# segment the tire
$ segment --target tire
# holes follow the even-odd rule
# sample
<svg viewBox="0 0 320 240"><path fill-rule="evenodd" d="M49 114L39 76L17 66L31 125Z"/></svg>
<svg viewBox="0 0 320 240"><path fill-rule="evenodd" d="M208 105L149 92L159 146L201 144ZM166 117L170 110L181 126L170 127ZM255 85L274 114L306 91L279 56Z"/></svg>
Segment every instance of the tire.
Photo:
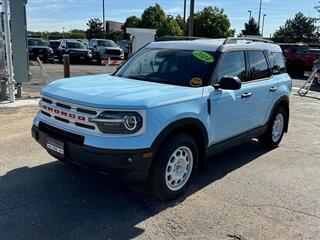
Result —
<svg viewBox="0 0 320 240"><path fill-rule="evenodd" d="M148 189L151 194L162 201L166 201L175 199L184 193L187 189L189 185L196 168L199 154L197 145L194 139L190 136L186 134L179 134L166 141L159 149L156 154L151 167L148 182Z"/></svg>
<svg viewBox="0 0 320 240"><path fill-rule="evenodd" d="M320 86L320 78L315 78L314 81L315 85Z"/></svg>
<svg viewBox="0 0 320 240"><path fill-rule="evenodd" d="M97 65L101 65L101 57L99 53L97 53L96 58L96 63Z"/></svg>
<svg viewBox="0 0 320 240"><path fill-rule="evenodd" d="M283 107L277 107L272 116L268 124L268 126L267 130L263 135L258 138L259 143L265 148L268 149L273 149L277 147L280 143L282 139L284 133L285 127L288 123L288 114Z"/></svg>

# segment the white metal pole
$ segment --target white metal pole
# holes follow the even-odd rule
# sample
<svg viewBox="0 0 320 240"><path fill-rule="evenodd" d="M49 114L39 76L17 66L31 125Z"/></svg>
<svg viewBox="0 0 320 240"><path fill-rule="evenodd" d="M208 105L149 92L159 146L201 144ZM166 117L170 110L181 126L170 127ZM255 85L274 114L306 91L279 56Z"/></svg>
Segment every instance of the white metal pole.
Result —
<svg viewBox="0 0 320 240"><path fill-rule="evenodd" d="M8 5L8 0L3 0L4 20L4 27L6 50L6 56L7 64L8 76L9 96L10 103L15 101L14 90L14 81L13 74L12 55L10 26L9 16Z"/></svg>

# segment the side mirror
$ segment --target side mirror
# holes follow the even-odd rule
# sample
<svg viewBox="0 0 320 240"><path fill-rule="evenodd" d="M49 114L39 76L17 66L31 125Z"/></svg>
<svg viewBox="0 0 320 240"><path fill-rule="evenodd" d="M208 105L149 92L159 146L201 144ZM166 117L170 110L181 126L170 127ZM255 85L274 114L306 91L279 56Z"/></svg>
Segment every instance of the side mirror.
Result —
<svg viewBox="0 0 320 240"><path fill-rule="evenodd" d="M93 48L96 49L97 47L97 45L93 45Z"/></svg>
<svg viewBox="0 0 320 240"><path fill-rule="evenodd" d="M241 81L238 77L234 76L226 76L222 78L221 79L219 83L214 85L215 88L218 88L228 90L237 90L241 88Z"/></svg>

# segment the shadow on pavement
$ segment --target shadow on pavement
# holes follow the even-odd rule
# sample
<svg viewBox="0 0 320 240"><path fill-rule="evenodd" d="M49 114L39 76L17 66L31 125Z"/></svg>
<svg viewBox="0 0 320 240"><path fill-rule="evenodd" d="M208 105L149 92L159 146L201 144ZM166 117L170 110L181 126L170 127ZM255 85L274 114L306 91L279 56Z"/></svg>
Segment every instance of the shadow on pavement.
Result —
<svg viewBox="0 0 320 240"><path fill-rule="evenodd" d="M134 184L109 176L103 176L85 171L81 168L56 161L31 168L26 167L15 169L0 177L0 239L47 239L87 239L131 239L144 233L144 228L138 224L184 200L183 198L171 203L161 203L149 196L144 190L144 183ZM190 195L243 166L267 152L259 147L258 143L254 140L219 154L209 161L207 168L196 176L186 196Z"/></svg>

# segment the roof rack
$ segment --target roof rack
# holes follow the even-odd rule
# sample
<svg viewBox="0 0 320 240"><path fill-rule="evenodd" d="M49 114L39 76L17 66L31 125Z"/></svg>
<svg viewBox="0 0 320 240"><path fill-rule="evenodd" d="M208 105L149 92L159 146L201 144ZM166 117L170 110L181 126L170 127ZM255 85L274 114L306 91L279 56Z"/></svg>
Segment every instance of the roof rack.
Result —
<svg viewBox="0 0 320 240"><path fill-rule="evenodd" d="M246 36L242 37L232 37L226 38L226 40L222 43L225 44L237 43L238 40L246 40L254 42L272 43L275 43L271 40L263 39L262 37L256 36Z"/></svg>
<svg viewBox="0 0 320 240"><path fill-rule="evenodd" d="M201 39L208 39L203 37L199 37L183 36L162 36L164 37L160 37L156 39L157 43L159 41L168 41L183 40L189 40L189 41Z"/></svg>

